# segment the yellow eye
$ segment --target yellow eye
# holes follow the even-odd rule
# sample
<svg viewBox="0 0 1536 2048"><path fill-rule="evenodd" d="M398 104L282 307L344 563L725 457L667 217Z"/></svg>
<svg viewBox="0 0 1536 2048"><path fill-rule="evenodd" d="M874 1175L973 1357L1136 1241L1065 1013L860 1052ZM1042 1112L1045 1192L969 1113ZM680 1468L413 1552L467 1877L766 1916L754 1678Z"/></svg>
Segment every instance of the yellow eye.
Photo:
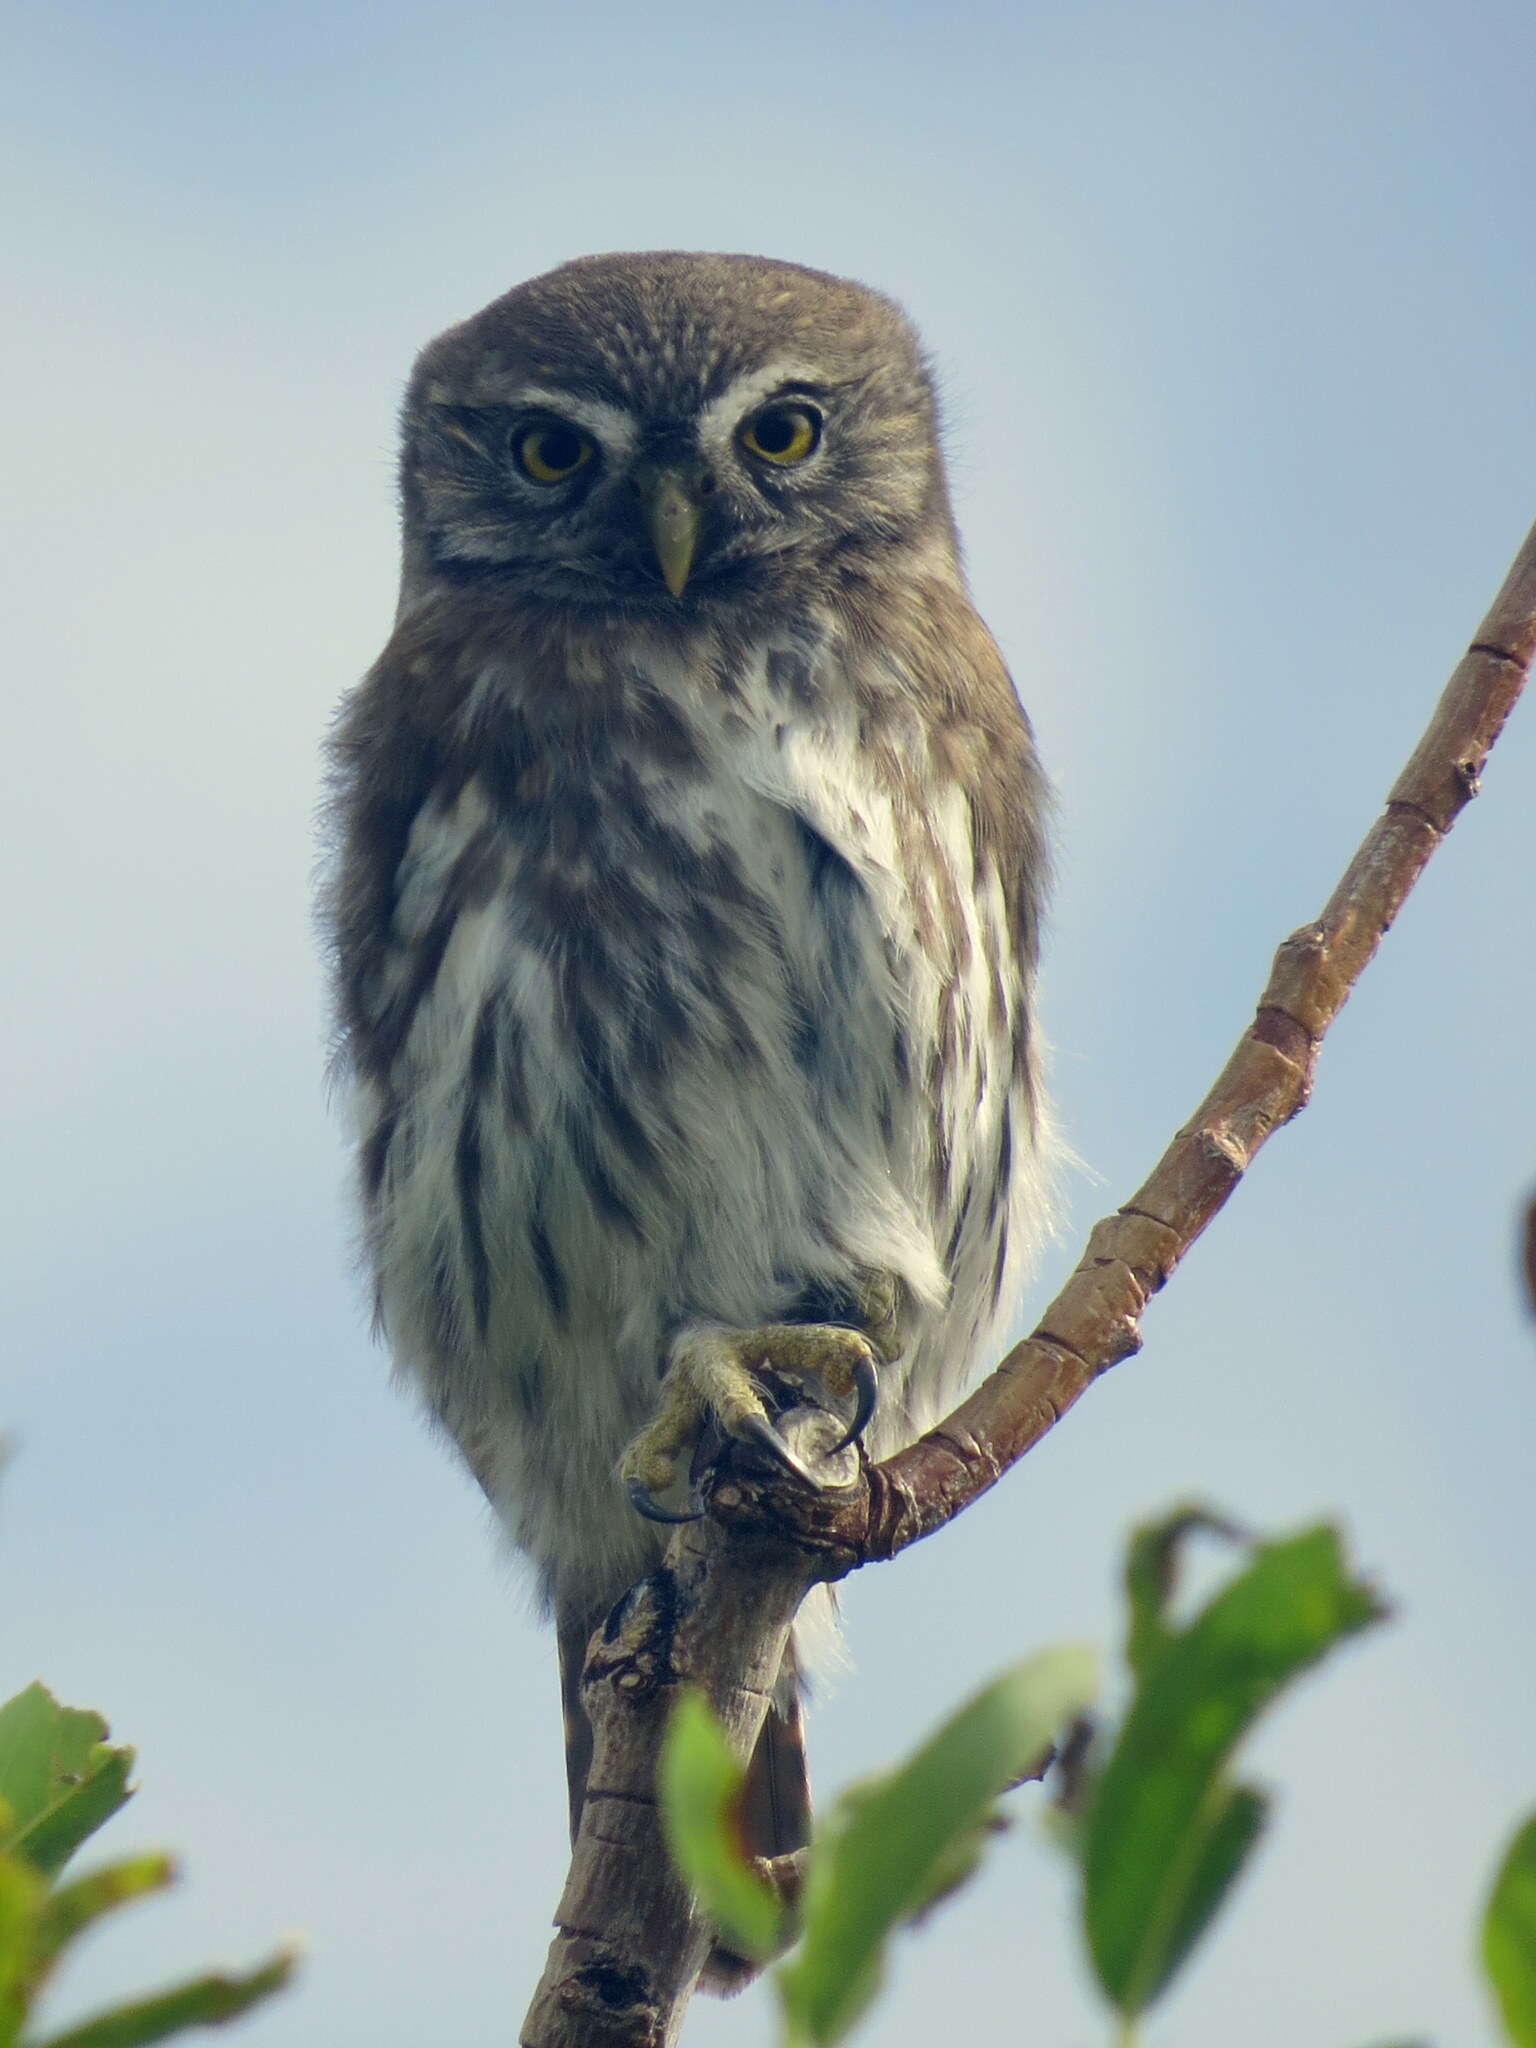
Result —
<svg viewBox="0 0 1536 2048"><path fill-rule="evenodd" d="M563 422L554 421L523 428L514 435L512 446L514 458L523 474L531 480L542 485L558 484L572 475L591 459L594 449L591 439L579 430Z"/></svg>
<svg viewBox="0 0 1536 2048"><path fill-rule="evenodd" d="M779 466L790 466L804 461L817 449L821 436L821 417L813 408L798 404L773 404L764 408L744 423L740 431L741 444L750 454Z"/></svg>

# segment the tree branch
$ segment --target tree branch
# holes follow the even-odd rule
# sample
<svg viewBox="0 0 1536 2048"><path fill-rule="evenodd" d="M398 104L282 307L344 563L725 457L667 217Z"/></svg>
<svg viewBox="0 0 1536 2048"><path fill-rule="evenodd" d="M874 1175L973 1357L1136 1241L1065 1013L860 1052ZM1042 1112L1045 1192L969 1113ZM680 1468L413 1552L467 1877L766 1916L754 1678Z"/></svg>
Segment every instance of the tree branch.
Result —
<svg viewBox="0 0 1536 2048"><path fill-rule="evenodd" d="M860 1464L847 1485L813 1494L737 1450L722 1463L711 1487L709 1520L679 1530L659 1571L631 1592L592 1640L582 1688L596 1737L591 1785L548 1963L522 2033L523 2048L664 2048L673 2041L710 1938L665 1856L653 1794L657 1751L677 1685L703 1686L740 1756L751 1753L791 1619L810 1586L891 1556L942 1526L984 1492L1053 1426L1101 1372L1139 1349L1146 1305L1230 1195L1263 1142L1307 1103L1321 1041L1433 852L1478 787L1483 765L1536 659L1536 529L1532 530L1408 764L1319 918L1282 943L1255 1016L1209 1093L1132 1199L1091 1231L1083 1259L1030 1335L942 1423L881 1465ZM798 1426L814 1434L820 1422L806 1410Z"/></svg>

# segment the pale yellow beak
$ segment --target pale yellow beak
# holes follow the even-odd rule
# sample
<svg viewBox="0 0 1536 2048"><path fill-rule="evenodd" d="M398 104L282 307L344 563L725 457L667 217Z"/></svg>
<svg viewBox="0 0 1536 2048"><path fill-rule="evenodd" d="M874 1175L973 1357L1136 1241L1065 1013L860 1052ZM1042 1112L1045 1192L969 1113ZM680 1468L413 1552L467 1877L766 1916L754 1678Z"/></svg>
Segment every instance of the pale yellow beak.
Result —
<svg viewBox="0 0 1536 2048"><path fill-rule="evenodd" d="M697 547L701 520L698 503L683 474L673 469L660 469L647 483L644 494L644 520L665 584L674 598L681 596L689 578Z"/></svg>

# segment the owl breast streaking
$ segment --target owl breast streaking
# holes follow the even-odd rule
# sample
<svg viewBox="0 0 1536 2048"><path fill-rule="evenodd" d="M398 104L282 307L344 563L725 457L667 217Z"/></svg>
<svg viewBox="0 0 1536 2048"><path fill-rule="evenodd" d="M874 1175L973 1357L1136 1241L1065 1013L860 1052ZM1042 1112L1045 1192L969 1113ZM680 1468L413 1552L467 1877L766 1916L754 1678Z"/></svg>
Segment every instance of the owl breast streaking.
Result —
<svg viewBox="0 0 1536 2048"><path fill-rule="evenodd" d="M1044 856L1044 790L1027 723L960 571L928 376L910 325L886 298L814 270L749 257L657 254L585 258L517 288L425 349L403 408L403 584L394 636L343 712L334 745L337 858L327 907L378 1317L400 1370L463 1455L554 1605L566 1656L662 1547L651 1514L689 1512L689 1462L700 1432L765 1436L785 1388L808 1389L846 1416L882 1454L926 1427L981 1356L1046 1220L1033 990ZM765 1848L788 1847L802 1817L781 1818Z"/></svg>

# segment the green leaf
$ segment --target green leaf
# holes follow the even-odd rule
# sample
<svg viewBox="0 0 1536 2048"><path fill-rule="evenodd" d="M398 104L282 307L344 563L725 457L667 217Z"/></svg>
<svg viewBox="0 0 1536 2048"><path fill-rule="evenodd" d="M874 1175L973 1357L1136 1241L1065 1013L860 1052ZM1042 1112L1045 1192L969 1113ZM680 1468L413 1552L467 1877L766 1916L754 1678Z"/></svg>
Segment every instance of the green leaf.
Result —
<svg viewBox="0 0 1536 2048"><path fill-rule="evenodd" d="M1324 1526L1255 1549L1251 1562L1183 1630L1165 1629L1152 1655L1145 1629L1139 1683L1116 1743L1097 1781L1083 1841L1085 1931L1095 1972L1108 1998L1123 2015L1141 2014L1168 1983L1241 1868L1264 1819L1259 1794L1226 1785L1221 1772L1237 1743L1284 1686L1344 1637L1378 1619L1382 1610L1370 1588L1347 1576L1336 1531Z"/></svg>
<svg viewBox="0 0 1536 2048"><path fill-rule="evenodd" d="M723 1731L702 1694L690 1689L680 1697L666 1731L658 1772L663 1826L674 1862L721 1933L741 1954L761 1960L773 1954L781 1943L783 1915L777 1895L752 1866L742 1840L738 1816L745 1771L731 1754Z"/></svg>
<svg viewBox="0 0 1536 2048"><path fill-rule="evenodd" d="M896 1925L919 1912L974 1865L996 1797L1038 1760L1067 1721L1087 1704L1096 1687L1097 1663L1091 1651L1073 1647L1038 1655L1004 1674L945 1723L903 1766L844 1795L816 1832L801 1904L804 1938L796 1954L776 1975L791 2042L821 2048L842 2038L878 1989L885 1941Z"/></svg>
<svg viewBox="0 0 1536 2048"><path fill-rule="evenodd" d="M210 1974L143 2001L118 2007L40 2044L38 2048L139 2048L195 2027L222 2024L239 2016L289 1982L296 1959L290 1952L282 1952L261 1968L246 1975Z"/></svg>
<svg viewBox="0 0 1536 2048"><path fill-rule="evenodd" d="M27 1989L33 1962L35 1916L46 1889L43 1879L21 1858L0 1853L0 2044L11 2047L25 2012Z"/></svg>
<svg viewBox="0 0 1536 2048"><path fill-rule="evenodd" d="M1134 1675L1142 1676L1153 1657L1172 1639L1167 1613L1175 1592L1184 1547L1190 1535L1199 1532L1217 1535L1228 1541L1242 1541L1242 1532L1229 1520L1200 1503L1186 1503L1134 1531L1127 1548L1124 1578L1128 1609L1127 1661Z"/></svg>
<svg viewBox="0 0 1536 2048"><path fill-rule="evenodd" d="M1265 1824L1269 1804L1264 1794L1252 1786L1229 1786L1218 1779L1212 1787L1209 1805L1198 1826L1191 1830L1189 1867L1183 1885L1169 1887L1175 1903L1166 1938L1157 1988L1170 1981L1209 1923L1246 1862Z"/></svg>
<svg viewBox="0 0 1536 2048"><path fill-rule="evenodd" d="M1484 1918L1482 1937L1483 1960L1509 2042L1516 2048L1536 2048L1536 1814L1532 1814L1517 1831L1499 1867Z"/></svg>
<svg viewBox="0 0 1536 2048"><path fill-rule="evenodd" d="M0 1800L8 1811L0 1846L21 1855L46 1875L57 1874L77 1848L131 1797L127 1782L134 1752L106 1744L107 1723L95 1712L62 1707L43 1685L35 1682L0 1708Z"/></svg>
<svg viewBox="0 0 1536 2048"><path fill-rule="evenodd" d="M163 1889L173 1882L175 1873L171 1859L163 1854L145 1854L98 1869L79 1879L53 1889L39 1912L36 1936L36 1959L40 1971L48 1970L68 1943L106 1914L150 1892Z"/></svg>

